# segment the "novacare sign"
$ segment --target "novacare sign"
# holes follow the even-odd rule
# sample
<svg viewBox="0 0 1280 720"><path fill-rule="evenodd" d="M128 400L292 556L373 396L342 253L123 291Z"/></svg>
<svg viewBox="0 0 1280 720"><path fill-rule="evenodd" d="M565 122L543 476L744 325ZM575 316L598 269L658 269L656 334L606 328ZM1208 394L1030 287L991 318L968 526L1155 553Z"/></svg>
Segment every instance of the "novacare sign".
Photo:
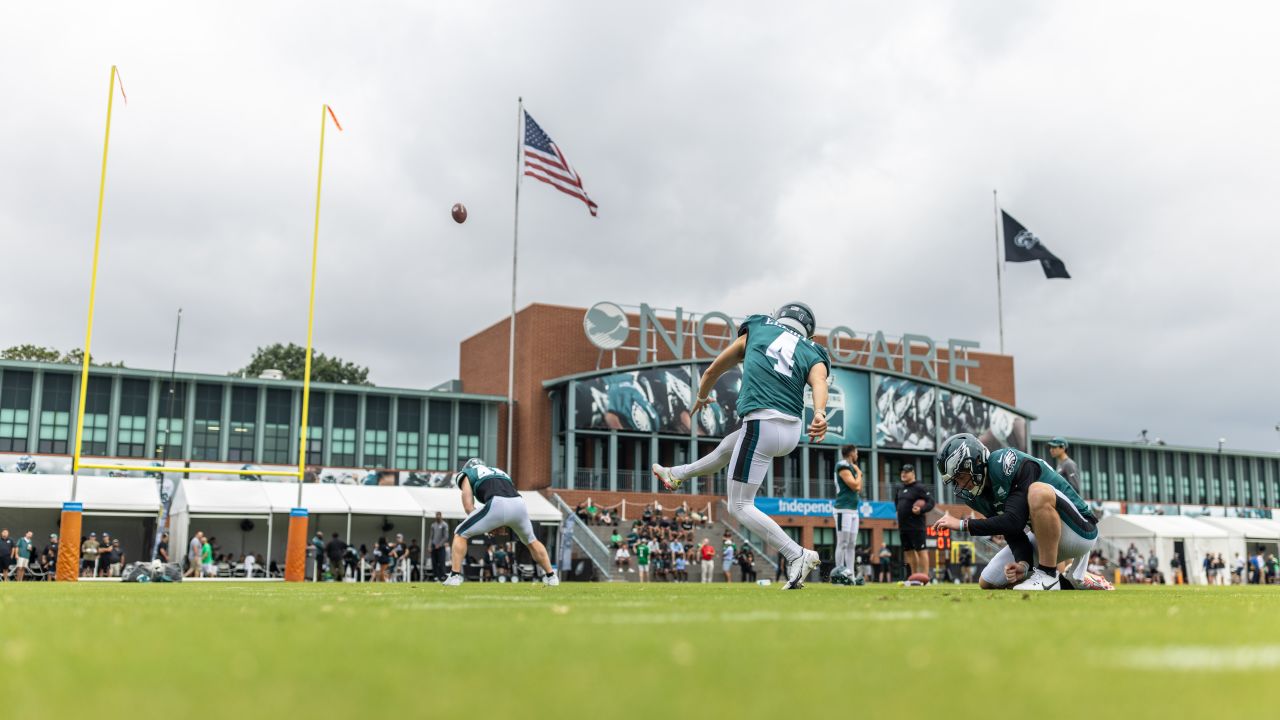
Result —
<svg viewBox="0 0 1280 720"><path fill-rule="evenodd" d="M639 307L639 325L636 345L627 344L633 335L626 312L614 302L598 302L589 309L584 318L584 331L590 341L602 350L633 349L638 351L638 363L646 363L657 353L659 341L677 359L713 358L736 335L738 325L732 317L722 312L687 313L680 307L674 308L674 329L664 325L653 307L642 303ZM948 352L947 379L939 379L940 362L935 341L924 335L904 334L892 343L883 331L856 332L843 324L826 331L826 343L833 362L843 365L876 369L878 360L885 369L910 375L918 364L925 376L936 382L944 382L969 393L981 393L981 387L968 382L969 370L979 368L979 361L969 358L969 351L980 347L977 341L949 339L946 345Z"/></svg>

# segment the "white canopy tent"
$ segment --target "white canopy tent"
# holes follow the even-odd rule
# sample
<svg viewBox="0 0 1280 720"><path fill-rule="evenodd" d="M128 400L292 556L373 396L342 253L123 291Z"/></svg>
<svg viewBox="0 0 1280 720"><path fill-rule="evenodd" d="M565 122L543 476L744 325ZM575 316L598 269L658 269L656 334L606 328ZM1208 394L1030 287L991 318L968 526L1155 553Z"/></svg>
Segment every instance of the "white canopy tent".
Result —
<svg viewBox="0 0 1280 720"><path fill-rule="evenodd" d="M218 546L236 556L250 552L266 554L263 566L270 567L272 538L274 531L270 500L264 488L268 483L234 480L183 480L178 486L170 511L171 556L176 560L188 556L188 543L194 531L203 531L207 537L219 538Z"/></svg>
<svg viewBox="0 0 1280 720"><path fill-rule="evenodd" d="M1241 557L1247 557L1252 553L1256 553L1259 547L1263 547L1265 552L1280 554L1280 522L1272 519L1206 517L1196 519L1222 529L1228 533L1233 555L1224 555L1230 568L1237 552Z"/></svg>
<svg viewBox="0 0 1280 720"><path fill-rule="evenodd" d="M148 478L121 478L80 476L76 489L76 500L84 505L82 535L107 533L119 541L127 561L142 559L151 548L155 524L160 508L159 495L156 480ZM32 530L37 547L43 549L53 533L59 533L62 504L71 500L72 480L71 475L0 473L0 527L7 527L14 538ZM79 544L81 538L71 538L72 542Z"/></svg>
<svg viewBox="0 0 1280 720"><path fill-rule="evenodd" d="M1228 559L1231 548L1227 531L1186 516L1166 516L1117 514L1105 516L1098 524L1100 536L1123 548L1133 542L1145 556L1151 548L1155 549L1168 583L1172 581L1170 560L1178 549L1186 565L1185 572L1189 583L1206 584L1207 580L1200 562L1206 553L1221 553Z"/></svg>

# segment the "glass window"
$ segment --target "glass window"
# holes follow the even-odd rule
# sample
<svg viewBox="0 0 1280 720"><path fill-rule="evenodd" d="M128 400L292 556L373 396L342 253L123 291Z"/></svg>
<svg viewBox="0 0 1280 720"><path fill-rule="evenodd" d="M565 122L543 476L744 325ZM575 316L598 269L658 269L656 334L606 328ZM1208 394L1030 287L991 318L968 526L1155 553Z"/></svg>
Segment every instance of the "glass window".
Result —
<svg viewBox="0 0 1280 720"><path fill-rule="evenodd" d="M1080 470L1081 493L1084 498L1091 498L1096 497L1093 488L1091 466L1090 460L1092 455L1091 449L1087 447L1082 447L1078 449L1079 455L1077 462Z"/></svg>
<svg viewBox="0 0 1280 720"><path fill-rule="evenodd" d="M330 453L332 465L343 467L352 467L355 463L356 435L358 406L357 395L346 393L334 393L333 398L332 431Z"/></svg>
<svg viewBox="0 0 1280 720"><path fill-rule="evenodd" d="M43 376L38 449L41 453L65 454L70 452L69 444L70 434L70 416L73 410L72 399L73 375L58 373L47 373Z"/></svg>
<svg viewBox="0 0 1280 720"><path fill-rule="evenodd" d="M184 381L172 384L166 381L161 383L157 409L157 423L155 443L157 456L165 458L181 458L183 453L187 392L187 385Z"/></svg>
<svg viewBox="0 0 1280 720"><path fill-rule="evenodd" d="M1095 496L1099 499L1105 500L1109 500L1113 499L1113 494L1108 483L1109 467L1108 463L1109 459L1109 450L1101 447L1096 454L1098 467L1096 474Z"/></svg>
<svg viewBox="0 0 1280 720"><path fill-rule="evenodd" d="M267 391L264 423L262 461L269 464L289 464L297 460L297 447L290 447L290 419L292 407L292 394L289 390L270 387Z"/></svg>
<svg viewBox="0 0 1280 720"><path fill-rule="evenodd" d="M254 457L258 396L259 390L255 387L232 387L230 429L228 443L228 462L254 462Z"/></svg>
<svg viewBox="0 0 1280 720"><path fill-rule="evenodd" d="M150 387L150 381L130 378L126 378L121 381L121 392L117 428L117 438L116 455L122 457L147 457L146 440L146 432Z"/></svg>
<svg viewBox="0 0 1280 720"><path fill-rule="evenodd" d="M451 421L451 403L444 401L429 401L428 410L427 449L427 465L426 470L441 471L449 469L449 440L452 432Z"/></svg>
<svg viewBox="0 0 1280 720"><path fill-rule="evenodd" d="M390 398L385 396L365 396L365 418L363 444L363 463L366 468L386 467L388 454L388 442L390 427Z"/></svg>
<svg viewBox="0 0 1280 720"><path fill-rule="evenodd" d="M459 402L458 409L459 426L458 431L458 457L463 458L479 457L480 453L480 443L482 427L482 407L479 403L465 402Z"/></svg>
<svg viewBox="0 0 1280 720"><path fill-rule="evenodd" d="M95 377L91 376L88 381L85 403L84 428L81 449L82 455L105 456L108 450L108 429L112 388L112 379L108 377Z"/></svg>
<svg viewBox="0 0 1280 720"><path fill-rule="evenodd" d="M813 529L814 549L819 555L822 562L829 563L834 561L835 537L835 529L831 527L816 527Z"/></svg>
<svg viewBox="0 0 1280 720"><path fill-rule="evenodd" d="M1204 455L1195 455L1195 502L1198 504L1207 504L1208 500L1206 474L1206 464Z"/></svg>
<svg viewBox="0 0 1280 720"><path fill-rule="evenodd" d="M220 438L222 430L222 413L223 385L197 384L196 389L195 406L194 410L192 458L196 460L215 461L220 460Z"/></svg>
<svg viewBox="0 0 1280 720"><path fill-rule="evenodd" d="M1243 478L1243 504L1246 506L1254 506L1254 479L1256 476L1256 461L1252 460L1244 461L1245 467L1245 471L1242 476Z"/></svg>
<svg viewBox="0 0 1280 720"><path fill-rule="evenodd" d="M26 452L28 448L28 439L34 374L30 371L6 370L0 383L0 451L13 452Z"/></svg>
<svg viewBox="0 0 1280 720"><path fill-rule="evenodd" d="M324 425L326 396L322 393L312 393L309 400L307 436L307 463L314 465L323 464L324 446Z"/></svg>
<svg viewBox="0 0 1280 720"><path fill-rule="evenodd" d="M399 398L397 405L397 422L395 452L395 468L405 470L419 470L419 459L422 417L422 400L413 398Z"/></svg>

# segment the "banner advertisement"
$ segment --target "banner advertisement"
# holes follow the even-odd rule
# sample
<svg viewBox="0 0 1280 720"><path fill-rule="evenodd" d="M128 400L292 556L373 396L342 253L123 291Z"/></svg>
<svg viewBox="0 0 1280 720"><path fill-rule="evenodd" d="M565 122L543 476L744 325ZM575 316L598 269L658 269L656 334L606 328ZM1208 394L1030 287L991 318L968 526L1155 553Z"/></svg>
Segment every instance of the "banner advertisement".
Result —
<svg viewBox="0 0 1280 720"><path fill-rule="evenodd" d="M828 433L821 444L828 445L852 444L869 448L871 441L871 432L868 408L870 392L870 374L834 367L828 391L827 413ZM812 389L806 386L805 393L805 414L803 421L806 428L813 418Z"/></svg>
<svg viewBox="0 0 1280 720"><path fill-rule="evenodd" d="M942 437L946 438L958 433L966 432L974 434L992 451L1008 446L1028 453L1029 437L1026 419L997 405L976 399L966 394L943 390L940 394L940 428Z"/></svg>
<svg viewBox="0 0 1280 720"><path fill-rule="evenodd" d="M1268 508L1242 507L1228 507L1226 510L1226 517L1261 519L1272 519L1273 515L1272 510Z"/></svg>
<svg viewBox="0 0 1280 720"><path fill-rule="evenodd" d="M831 517L834 509L834 500L828 499L784 498L774 497L756 497L755 506L767 515L782 516ZM885 501L864 501L859 506L859 516L863 518L892 520L897 518L894 503Z"/></svg>
<svg viewBox="0 0 1280 720"><path fill-rule="evenodd" d="M742 372L737 368L725 373L717 382L711 394L712 402L700 411L696 419L690 415L696 389L688 366L670 366L614 374L577 382L574 426L580 429L615 430L688 435L695 424L697 436L722 436L735 430L739 424L735 409Z"/></svg>
<svg viewBox="0 0 1280 720"><path fill-rule="evenodd" d="M936 448L935 413L935 399L938 391L934 386L899 378L881 377L876 393L875 404L878 420L875 432L876 447L887 449L932 451Z"/></svg>
<svg viewBox="0 0 1280 720"><path fill-rule="evenodd" d="M1221 506L1191 505L1180 505L1178 513L1185 516L1194 517L1208 516L1213 517L1227 517L1226 508Z"/></svg>
<svg viewBox="0 0 1280 720"><path fill-rule="evenodd" d="M1131 502L1126 504L1126 509L1129 514L1148 515L1179 515L1179 509L1176 504L1142 503L1133 503Z"/></svg>

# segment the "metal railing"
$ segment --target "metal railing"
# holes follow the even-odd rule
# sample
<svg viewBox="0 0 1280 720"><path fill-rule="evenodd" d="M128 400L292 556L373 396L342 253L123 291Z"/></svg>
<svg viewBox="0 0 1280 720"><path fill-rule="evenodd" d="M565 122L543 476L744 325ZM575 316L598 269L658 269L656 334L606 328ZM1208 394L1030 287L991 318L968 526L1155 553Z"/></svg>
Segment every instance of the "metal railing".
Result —
<svg viewBox="0 0 1280 720"><path fill-rule="evenodd" d="M720 500L718 504L721 521L731 533L743 543L751 548L756 557L762 560L777 573L778 567L772 556L778 552L778 548L773 548L773 554L766 552L769 547L762 537L756 542L747 530L743 529L729 511L727 504L724 500Z"/></svg>
<svg viewBox="0 0 1280 720"><path fill-rule="evenodd" d="M579 531L573 533L574 544L591 560L606 581L613 581L611 562L613 558L601 540L588 528L584 527ZM562 515L569 516L574 514L572 509L558 494L552 493L551 497Z"/></svg>

